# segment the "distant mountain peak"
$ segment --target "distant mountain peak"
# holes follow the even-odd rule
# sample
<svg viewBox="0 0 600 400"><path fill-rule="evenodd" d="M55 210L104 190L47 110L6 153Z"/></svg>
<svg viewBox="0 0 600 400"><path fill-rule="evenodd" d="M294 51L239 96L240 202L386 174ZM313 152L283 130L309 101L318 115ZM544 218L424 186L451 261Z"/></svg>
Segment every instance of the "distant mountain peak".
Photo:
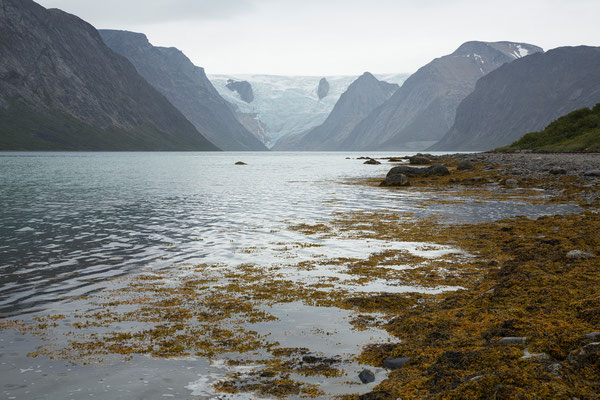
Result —
<svg viewBox="0 0 600 400"><path fill-rule="evenodd" d="M480 78L504 64L528 54L543 51L539 47L523 43L470 41L462 44L452 53L435 59L410 76L402 86L394 95L357 125L341 148L355 150L422 150L439 140L453 124L459 102L474 90L475 84Z"/></svg>

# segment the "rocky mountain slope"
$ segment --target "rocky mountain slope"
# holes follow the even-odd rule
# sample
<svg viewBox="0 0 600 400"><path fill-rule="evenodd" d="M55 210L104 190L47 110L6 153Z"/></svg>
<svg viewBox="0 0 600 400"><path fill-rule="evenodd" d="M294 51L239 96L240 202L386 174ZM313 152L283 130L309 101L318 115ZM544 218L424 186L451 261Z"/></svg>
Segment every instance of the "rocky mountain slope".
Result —
<svg viewBox="0 0 600 400"><path fill-rule="evenodd" d="M312 129L305 133L288 136L282 139L274 146L274 150L338 150L340 146L346 139L355 126L374 109L386 101L400 86L377 80L372 74L366 72L351 84L341 96L332 111L323 124Z"/></svg>
<svg viewBox="0 0 600 400"><path fill-rule="evenodd" d="M56 9L46 9L30 0L0 0L0 149L8 150L216 150L217 148L199 133L196 129L171 103L144 80L129 61L109 49L93 27L79 18Z"/></svg>
<svg viewBox="0 0 600 400"><path fill-rule="evenodd" d="M532 53L541 52L540 48L529 44L505 42L473 42L464 43L453 53L434 60L420 69L408 78L397 92L387 101L367 116L353 131L339 149L365 150L369 149L396 150L421 150L431 145L440 139L453 124L457 107L464 98L473 91L477 80L504 64Z"/></svg>
<svg viewBox="0 0 600 400"><path fill-rule="evenodd" d="M266 150L265 146L249 131L238 121L230 105L220 96L206 76L204 69L196 66L179 50L175 48L156 47L152 45L144 34L125 31L105 30L99 30L104 41L112 50L128 59L148 82L161 93L186 116L189 121L213 143L223 150Z"/></svg>
<svg viewBox="0 0 600 400"><path fill-rule="evenodd" d="M433 146L430 150L487 150L510 144L527 133L540 130L557 118L579 108L590 107L600 102L600 48L596 47L579 46L557 48L544 53L535 54L505 65L478 81L474 92L463 101L458 108L455 122L443 139Z"/></svg>
<svg viewBox="0 0 600 400"><path fill-rule="evenodd" d="M323 77L309 76L246 75L214 75L208 74L209 78L221 96L236 107L240 121L256 135L262 135L268 147L272 147L277 140L286 136L304 132L323 123L330 113L341 95L358 76L329 76L325 77L329 85L328 95L319 100L318 88ZM248 81L253 90L254 99L251 103L247 103L241 99L238 93L230 91L226 86L229 79L236 81ZM381 75L375 74L377 78L387 82L400 84L407 78L409 74L393 74Z"/></svg>

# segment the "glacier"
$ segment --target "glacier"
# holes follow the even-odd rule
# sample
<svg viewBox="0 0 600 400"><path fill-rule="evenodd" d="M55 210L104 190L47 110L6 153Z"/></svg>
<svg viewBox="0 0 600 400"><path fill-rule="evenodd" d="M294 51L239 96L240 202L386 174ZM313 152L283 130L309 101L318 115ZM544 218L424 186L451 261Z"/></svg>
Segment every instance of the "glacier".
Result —
<svg viewBox="0 0 600 400"><path fill-rule="evenodd" d="M358 76L292 76L253 74L239 74L233 75L213 74L207 76L219 93L223 97L242 113L253 116L263 128L260 133L255 132L268 147L272 147L280 138L308 130L323 123L341 95ZM237 93L230 90L226 87L228 80L241 81L247 81L251 84L255 99L250 103L244 102ZM393 73L389 74L374 74L378 79L401 85L410 74L404 73ZM319 82L322 78L326 78L330 86L329 94L320 101L317 92Z"/></svg>

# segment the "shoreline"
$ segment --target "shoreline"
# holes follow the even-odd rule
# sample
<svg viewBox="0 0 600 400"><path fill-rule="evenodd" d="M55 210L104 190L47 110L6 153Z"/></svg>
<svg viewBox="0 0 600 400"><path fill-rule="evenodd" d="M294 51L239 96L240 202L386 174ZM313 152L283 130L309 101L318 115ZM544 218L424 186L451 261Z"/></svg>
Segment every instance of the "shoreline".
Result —
<svg viewBox="0 0 600 400"><path fill-rule="evenodd" d="M329 211L319 220L284 220L282 230L292 235L293 240L239 248L235 251L244 256L242 264L183 264L164 269L149 269L112 281L109 289L73 300L76 313L48 314L29 322L0 320L0 328L35 336L47 342L28 356L63 360L82 365L151 357L155 359L203 359L226 374L205 383L215 389L212 395L240 393L279 398L307 397L353 399L442 398L518 397L553 398L549 393L564 397L592 398L599 391L598 360L588 354L596 340L583 337L599 330L600 300L596 298L600 229L598 191L600 178L582 176L582 171L598 165L596 158L560 156L565 173L550 174L558 158L538 159L528 154L515 156L470 153L436 157L431 161L448 166L450 174L410 177L411 186L379 188L383 177L337 183L365 186L357 192L410 191L405 209L362 207ZM518 202L529 206L514 210L543 210L535 216L561 209L568 214L528 218L474 218L472 223L445 217L435 212L461 206L463 214L482 204L513 207ZM343 311L333 330L314 329L287 343L268 336L270 327L294 323L280 312L298 308L314 328L327 316ZM336 337L338 342L359 334L382 333L380 342L342 354L334 345L323 355L314 346L316 341ZM377 381L362 386L357 376L366 369L373 370ZM469 159L473 168L457 170L460 162ZM343 252L327 250L340 245L347 248ZM265 250L273 253L271 262L266 262ZM529 156L529 162L513 162ZM575 259L566 256L577 249ZM495 215L507 215L505 208Z"/></svg>
<svg viewBox="0 0 600 400"><path fill-rule="evenodd" d="M475 258L467 265L456 265L460 271L479 265L477 278L463 283L467 290L440 294L429 302L417 303L393 313L385 328L401 342L395 346L370 346L360 355L372 365L382 365L386 359L409 359L399 370L392 370L388 378L372 392L353 399L433 398L438 399L486 398L596 398L600 390L600 330L600 299L595 291L600 283L597 277L599 271L600 240L597 233L600 228L600 177L586 175L587 171L600 169L600 154L481 153L432 157L434 162L448 166L451 172L449 176L417 176L409 178L412 185L388 190L418 190L425 188L461 187L469 192L474 186L483 191L499 191L513 178L508 190L531 188L547 192L551 201L577 202L582 209L576 214L554 215L533 219L519 217L484 223L450 225L420 224L418 236L434 236L437 243L450 244L471 252ZM454 168L465 159L473 164L473 169L459 171ZM401 235L414 234L408 226ZM387 228L380 226L376 230L383 234Z"/></svg>

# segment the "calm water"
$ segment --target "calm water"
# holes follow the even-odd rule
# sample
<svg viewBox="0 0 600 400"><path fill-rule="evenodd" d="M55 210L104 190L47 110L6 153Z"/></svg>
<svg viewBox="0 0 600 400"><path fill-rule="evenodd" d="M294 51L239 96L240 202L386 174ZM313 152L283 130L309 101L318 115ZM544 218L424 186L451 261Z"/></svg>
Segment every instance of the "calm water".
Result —
<svg viewBox="0 0 600 400"><path fill-rule="evenodd" d="M25 318L69 309L71 300L89 292L102 290L108 277L133 273L141 268L163 268L184 263L278 263L277 254L268 251L275 243L299 241L299 233L286 229L290 223L319 221L338 211L379 209L441 214L456 220L490 220L513 215L538 215L569 210L567 206L540 207L521 203L484 203L413 208L425 195L414 191L396 191L341 183L348 179L385 175L390 167L386 162L378 166L366 165L354 158L365 154L339 153L0 153L0 318L14 317ZM204 360L136 360L114 366L109 370L98 368L73 368L62 362L25 357L37 344L36 339L0 332L0 384L6 398L118 398L211 397L204 387L225 370ZM335 325L340 327L349 316L340 310L330 310L319 317L296 303L278 309L281 326L264 327L276 335L278 331L292 330L282 336L293 337L308 326ZM364 257L390 244L356 243L331 240L325 246L328 256ZM339 328L339 351L354 351L374 337L384 340L385 334L378 332L362 335ZM307 346L331 350L326 338L310 337ZM405 287L388 288L383 283L362 290L373 291L411 290ZM238 251L251 246L264 247L265 251L249 254ZM403 154L370 154L372 156L399 156ZM247 166L234 166L241 159ZM312 255L293 254L298 259Z"/></svg>

